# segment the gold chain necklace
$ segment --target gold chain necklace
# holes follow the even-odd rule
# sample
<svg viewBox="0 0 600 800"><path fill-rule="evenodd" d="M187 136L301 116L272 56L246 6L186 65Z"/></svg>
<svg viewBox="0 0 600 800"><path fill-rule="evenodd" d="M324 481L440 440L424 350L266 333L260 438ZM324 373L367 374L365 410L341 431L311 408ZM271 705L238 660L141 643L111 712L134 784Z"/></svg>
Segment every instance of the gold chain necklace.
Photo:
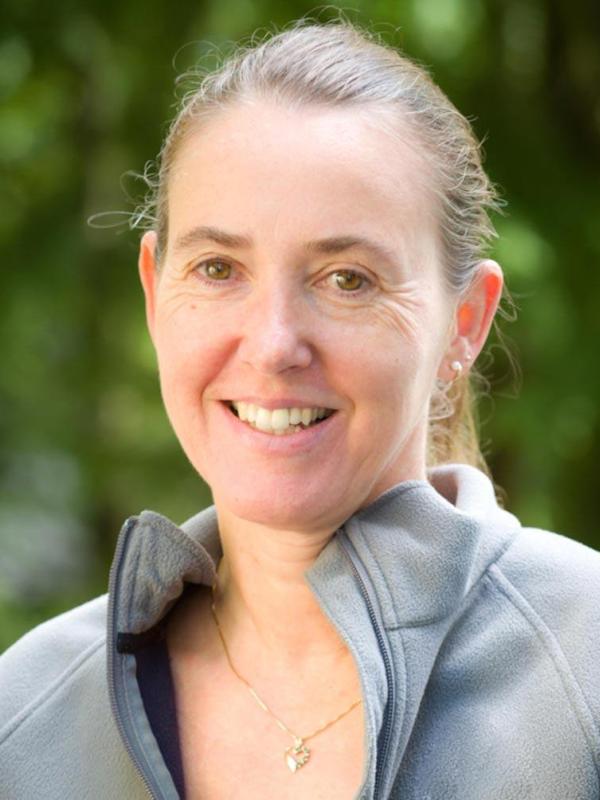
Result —
<svg viewBox="0 0 600 800"><path fill-rule="evenodd" d="M362 699L356 700L345 710L334 719L324 724L311 733L305 736L299 736L290 730L272 711L249 683L237 670L232 662L225 638L215 609L215 592L217 584L216 580L212 587L212 597L211 610L229 667L234 674L247 688L258 705L273 718L282 731L291 736L294 742L284 753L284 760L289 770L293 773L308 763L311 753L310 749L306 746L306 742L323 732L348 714L361 703Z"/></svg>

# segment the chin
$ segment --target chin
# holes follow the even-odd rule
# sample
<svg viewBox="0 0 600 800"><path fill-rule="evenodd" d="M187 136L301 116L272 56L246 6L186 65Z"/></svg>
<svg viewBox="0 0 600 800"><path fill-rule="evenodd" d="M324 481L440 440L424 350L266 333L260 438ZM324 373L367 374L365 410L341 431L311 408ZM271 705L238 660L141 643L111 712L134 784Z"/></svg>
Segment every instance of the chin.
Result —
<svg viewBox="0 0 600 800"><path fill-rule="evenodd" d="M333 532L343 523L346 517L340 518L341 507L339 502L333 502L330 493L325 497L321 486L319 494L302 491L286 490L279 486L269 491L253 491L233 494L226 491L220 494L213 490L213 496L217 510L255 524L276 529L306 531L329 529Z"/></svg>

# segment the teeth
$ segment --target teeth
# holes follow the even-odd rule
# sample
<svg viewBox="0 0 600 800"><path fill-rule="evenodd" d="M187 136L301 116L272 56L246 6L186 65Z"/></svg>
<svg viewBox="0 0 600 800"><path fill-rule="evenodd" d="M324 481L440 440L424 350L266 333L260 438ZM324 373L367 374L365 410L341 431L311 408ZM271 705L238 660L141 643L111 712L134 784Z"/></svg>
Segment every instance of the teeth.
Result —
<svg viewBox="0 0 600 800"><path fill-rule="evenodd" d="M259 430L268 431L272 430L271 419L271 413L269 410L259 407L256 414L255 425Z"/></svg>
<svg viewBox="0 0 600 800"><path fill-rule="evenodd" d="M236 411L240 420L249 422L254 427L264 432L277 434L294 433L300 423L307 427L316 420L326 418L331 412L323 407L301 408L282 408L271 410L249 403L241 402L232 402L232 406Z"/></svg>
<svg viewBox="0 0 600 800"><path fill-rule="evenodd" d="M289 427L290 421L290 414L288 409L277 409L271 412L271 427L276 431L280 430L284 430Z"/></svg>

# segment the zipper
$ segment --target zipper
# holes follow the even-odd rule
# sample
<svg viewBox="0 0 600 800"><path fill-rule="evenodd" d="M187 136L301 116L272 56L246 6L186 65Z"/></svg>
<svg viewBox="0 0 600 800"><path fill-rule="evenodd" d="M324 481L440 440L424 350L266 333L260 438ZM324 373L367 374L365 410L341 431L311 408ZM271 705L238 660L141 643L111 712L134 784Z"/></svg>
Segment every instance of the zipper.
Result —
<svg viewBox="0 0 600 800"><path fill-rule="evenodd" d="M339 540L345 555L351 567L365 601L371 622L376 636L383 662L388 686L388 696L382 726L381 740L377 760L373 800L383 800L382 791L383 771L390 746L392 731L393 717L396 701L396 685L389 643L381 622L379 612L370 592L371 582L362 563L354 545L344 531Z"/></svg>
<svg viewBox="0 0 600 800"><path fill-rule="evenodd" d="M154 800L160 800L161 794L155 791L144 771L143 760L129 738L122 720L120 707L116 697L115 672L115 636L117 611L115 601L120 583L120 565L125 551L129 542L130 535L138 520L136 516L126 520L122 529L114 558L114 562L117 566L110 576L109 587L108 642L108 683L110 704L121 738L150 798Z"/></svg>

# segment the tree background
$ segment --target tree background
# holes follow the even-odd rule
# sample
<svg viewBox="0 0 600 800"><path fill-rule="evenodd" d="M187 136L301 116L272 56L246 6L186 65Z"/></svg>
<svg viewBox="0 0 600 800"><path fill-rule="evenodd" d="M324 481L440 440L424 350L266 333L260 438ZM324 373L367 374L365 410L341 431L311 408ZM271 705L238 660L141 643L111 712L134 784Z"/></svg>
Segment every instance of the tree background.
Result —
<svg viewBox="0 0 600 800"><path fill-rule="evenodd" d="M0 651L36 623L104 591L116 536L125 517L148 506L180 522L209 502L209 493L183 457L161 407L154 358L146 332L136 268L137 234L123 226L101 229L87 225L89 216L108 210L131 211L145 188L126 174L155 157L175 103L174 78L202 58L210 62L212 47L248 36L256 29L283 25L315 8L293 0L211 0L175 5L155 0L62 0L49 4L23 0L4 0L0 18L0 166L2 177L0 240L2 246L0 419ZM600 374L597 351L600 340L600 5L589 0L370 0L344 9L350 18L370 26L424 64L485 141L487 169L507 202L506 215L496 220L500 238L492 254L501 262L518 309L517 320L502 325L521 364L522 382L516 389L506 359L492 341L487 368L494 398L483 402L484 438L495 479L506 491L506 505L526 524L553 529L600 548L597 520ZM319 10L320 20L337 15L337 5Z"/></svg>

